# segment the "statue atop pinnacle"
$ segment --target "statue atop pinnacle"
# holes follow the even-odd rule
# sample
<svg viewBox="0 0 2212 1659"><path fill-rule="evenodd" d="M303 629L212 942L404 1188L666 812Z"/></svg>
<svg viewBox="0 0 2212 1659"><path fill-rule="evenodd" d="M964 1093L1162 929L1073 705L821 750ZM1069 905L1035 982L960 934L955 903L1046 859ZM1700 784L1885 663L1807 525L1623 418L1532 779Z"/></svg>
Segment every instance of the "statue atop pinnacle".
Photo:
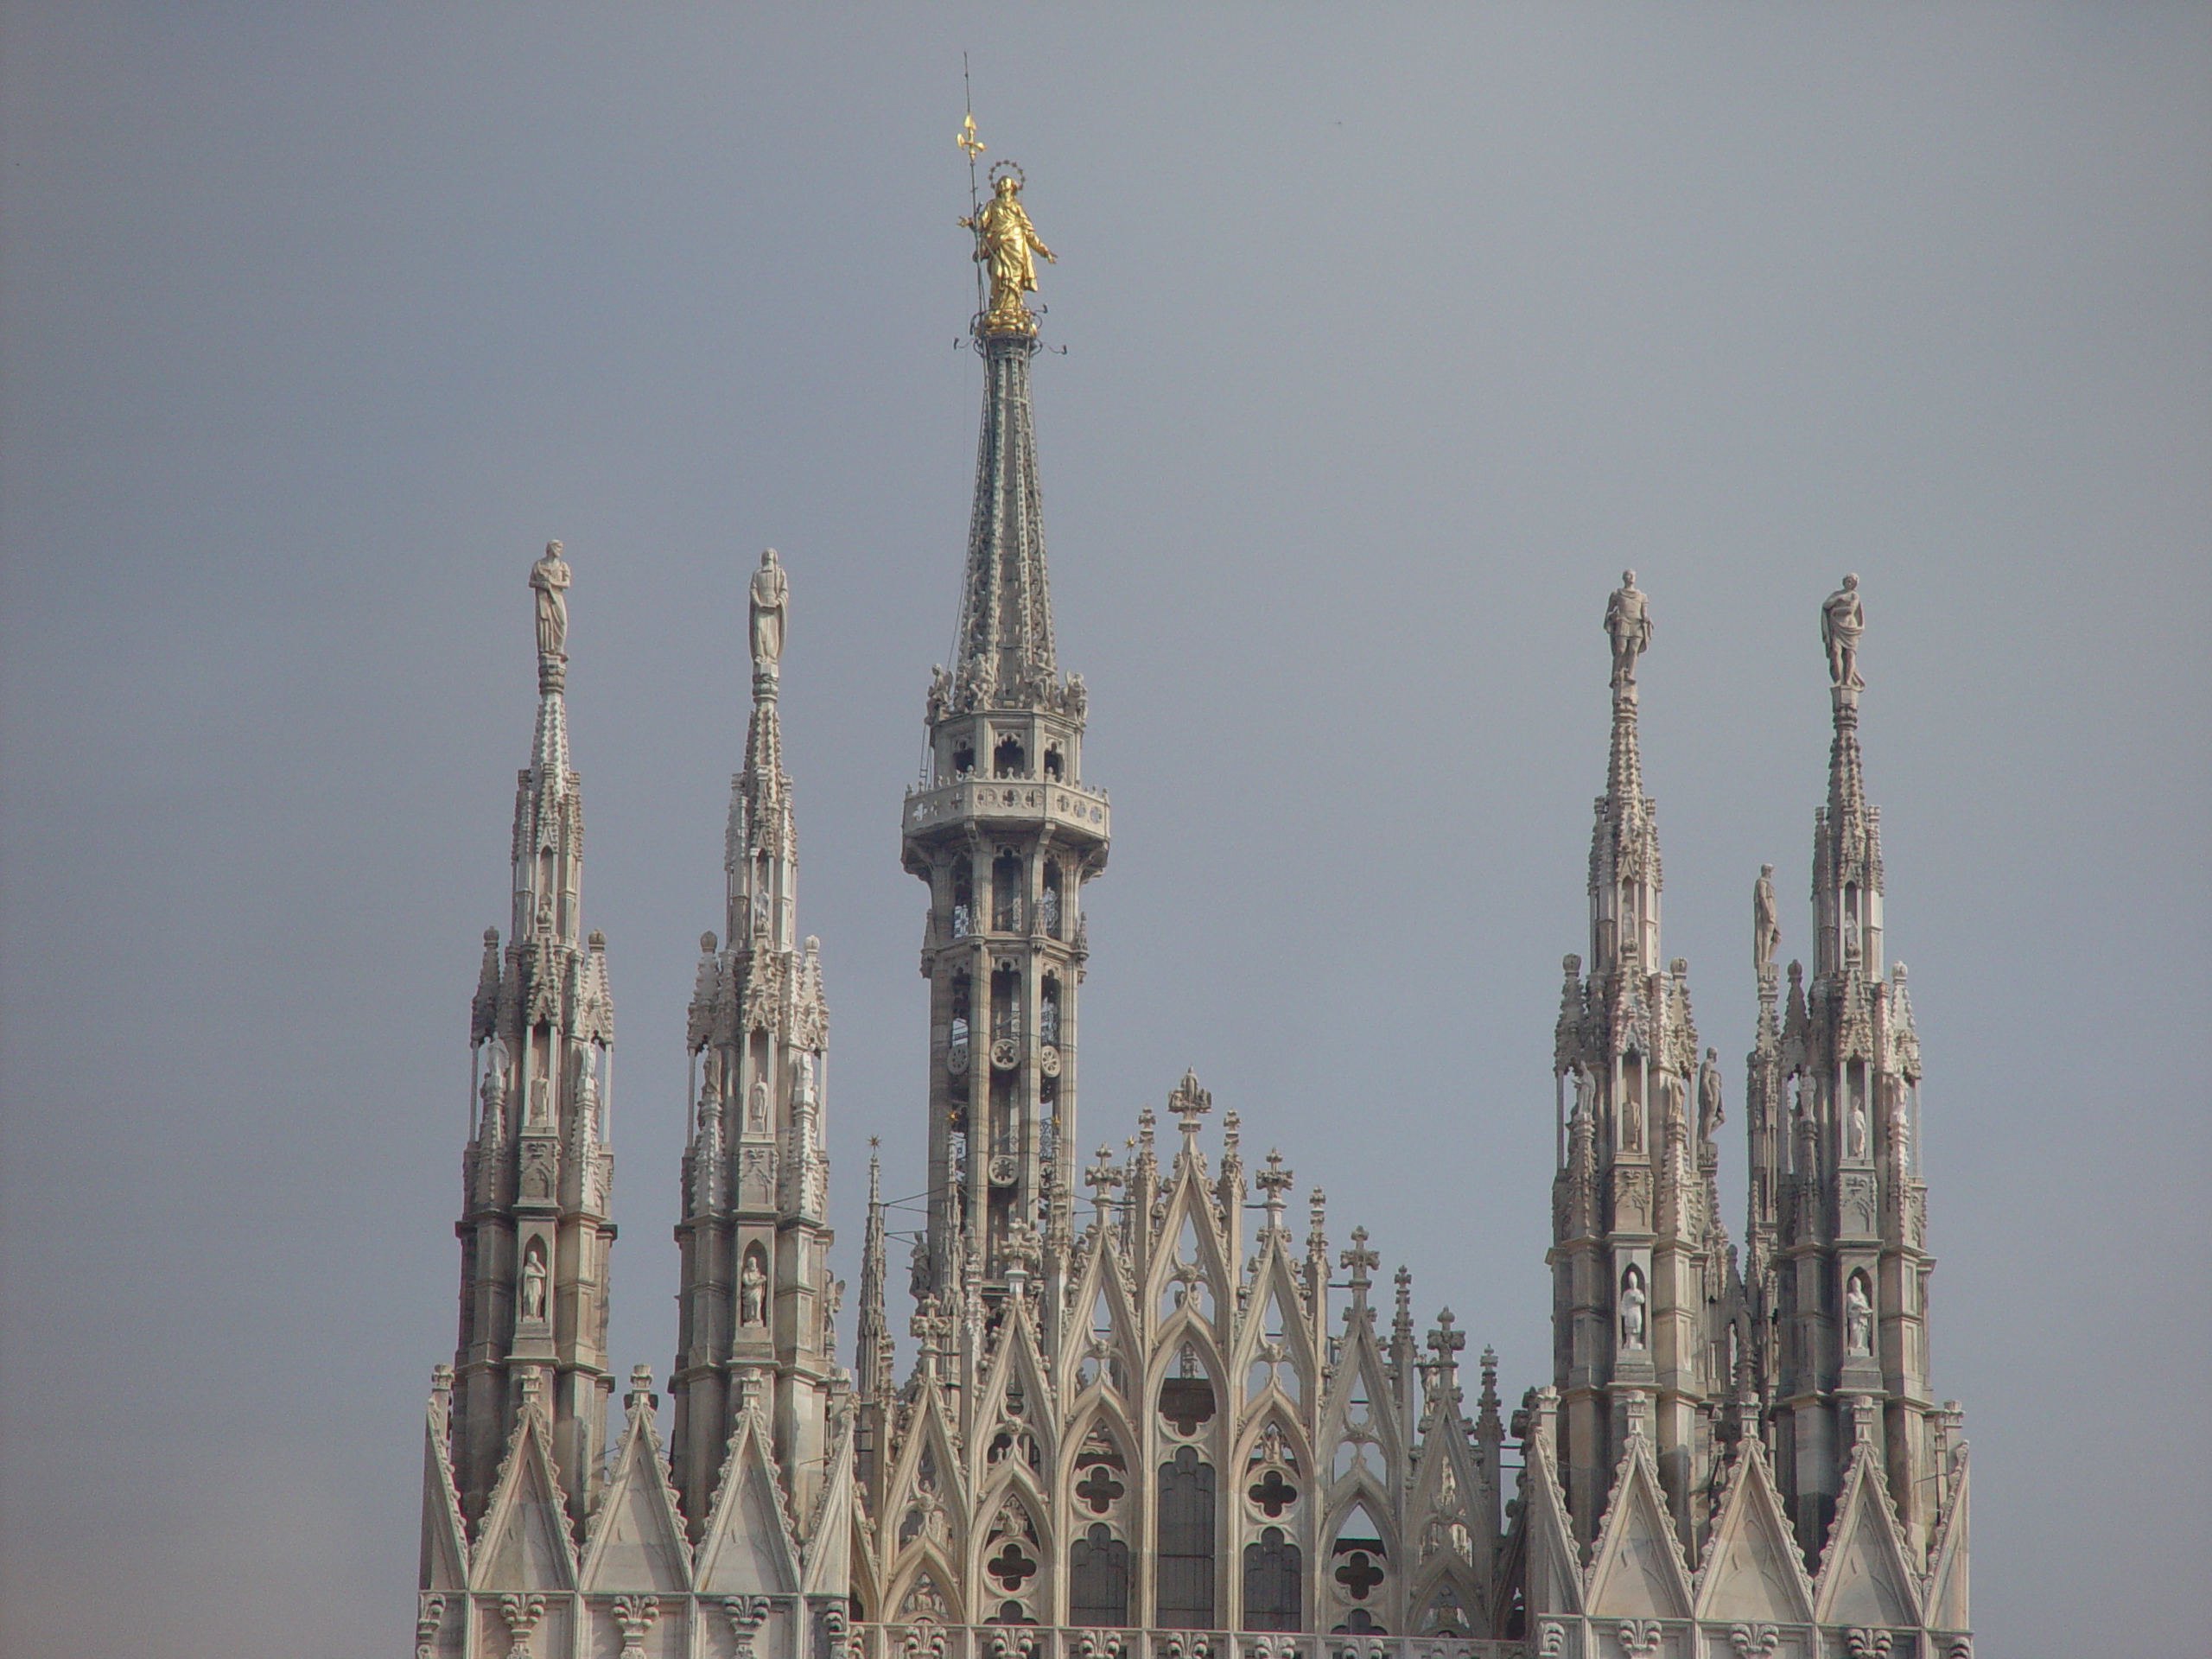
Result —
<svg viewBox="0 0 2212 1659"><path fill-rule="evenodd" d="M1022 295L1037 289L1033 254L1041 254L1047 262L1057 263L1056 257L1039 237L1019 199L1023 182L1019 168L1001 162L989 202L957 222L976 234L975 260L988 269L990 295L982 326L984 334L1034 334L1037 322L1022 302Z"/></svg>
<svg viewBox="0 0 2212 1659"><path fill-rule="evenodd" d="M1624 570L1621 587L1610 596L1603 626L1611 639L1613 664L1612 684L1617 688L1634 686L1636 659L1649 647L1654 631L1646 594L1637 588L1634 570Z"/></svg>
<svg viewBox="0 0 2212 1659"><path fill-rule="evenodd" d="M565 639L568 621L564 592L570 585L570 571L563 558L563 543L553 541L548 543L543 555L532 565L528 582L535 593L537 651L542 661L566 662Z"/></svg>

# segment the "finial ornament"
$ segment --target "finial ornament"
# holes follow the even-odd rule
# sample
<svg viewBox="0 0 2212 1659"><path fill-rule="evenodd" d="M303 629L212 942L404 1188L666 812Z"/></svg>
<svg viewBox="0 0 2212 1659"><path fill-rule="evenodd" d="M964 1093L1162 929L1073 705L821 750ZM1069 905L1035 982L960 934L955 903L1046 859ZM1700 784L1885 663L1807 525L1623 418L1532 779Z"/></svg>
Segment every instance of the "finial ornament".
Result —
<svg viewBox="0 0 2212 1659"><path fill-rule="evenodd" d="M1828 658L1833 686L1838 690L1858 690L1866 684L1856 670L1856 653L1865 626L1863 607L1858 592L1859 578L1854 573L1844 575L1841 586L1822 603L1821 636Z"/></svg>
<svg viewBox="0 0 2212 1659"><path fill-rule="evenodd" d="M1624 570L1621 587L1610 596L1604 625L1612 644L1613 671L1611 683L1616 689L1635 684L1635 667L1638 657L1649 647L1654 630L1646 594L1637 588L1634 570Z"/></svg>
<svg viewBox="0 0 2212 1659"><path fill-rule="evenodd" d="M565 592L571 582L569 569L562 557L563 543L548 542L543 556L532 565L529 580L536 596L537 645L541 662L566 662L565 642L568 622Z"/></svg>
<svg viewBox="0 0 2212 1659"><path fill-rule="evenodd" d="M753 572L749 588L750 641L756 679L776 677L783 645L789 583L772 548L763 550L759 568Z"/></svg>
<svg viewBox="0 0 2212 1659"><path fill-rule="evenodd" d="M1020 168L1003 161L995 168L991 199L971 216L962 216L957 224L975 232L975 260L986 267L989 278L989 298L982 327L984 334L1035 334L1036 321L1022 302L1022 294L1037 291L1033 254L1041 254L1047 262L1057 263L1056 257L1039 237L1019 199L1024 181Z"/></svg>

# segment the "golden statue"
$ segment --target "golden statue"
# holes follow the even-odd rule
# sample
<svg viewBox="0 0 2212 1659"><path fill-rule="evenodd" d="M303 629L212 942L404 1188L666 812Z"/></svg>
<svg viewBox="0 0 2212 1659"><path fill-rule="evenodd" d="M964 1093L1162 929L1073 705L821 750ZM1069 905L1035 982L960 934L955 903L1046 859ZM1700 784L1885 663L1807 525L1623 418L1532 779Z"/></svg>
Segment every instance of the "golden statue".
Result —
<svg viewBox="0 0 2212 1659"><path fill-rule="evenodd" d="M976 260L986 264L990 278L989 302L982 324L985 334L1034 334L1037 325L1020 298L1024 293L1037 291L1033 251L1056 264L1055 255L1040 240L1019 200L1021 181L1010 171L995 180L992 199L974 218L962 217L957 223L976 233Z"/></svg>

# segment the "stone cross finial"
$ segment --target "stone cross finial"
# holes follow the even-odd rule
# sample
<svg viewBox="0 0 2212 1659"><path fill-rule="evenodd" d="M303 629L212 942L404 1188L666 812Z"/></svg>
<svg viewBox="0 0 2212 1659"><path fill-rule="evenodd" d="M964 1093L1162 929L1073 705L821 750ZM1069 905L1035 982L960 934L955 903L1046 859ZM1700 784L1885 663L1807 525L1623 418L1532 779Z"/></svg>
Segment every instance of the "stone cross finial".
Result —
<svg viewBox="0 0 2212 1659"><path fill-rule="evenodd" d="M1427 1338L1427 1344L1436 1355L1440 1363L1447 1365L1456 1365L1456 1356L1465 1348L1468 1340L1465 1333L1454 1328L1455 1317L1446 1306L1439 1313L1437 1325ZM1496 1361L1494 1351L1485 1348L1483 1362L1486 1372L1494 1374Z"/></svg>
<svg viewBox="0 0 2212 1659"><path fill-rule="evenodd" d="M1381 1261L1380 1254L1366 1248L1369 1235L1363 1226L1355 1226L1351 1235L1351 1247L1340 1254L1340 1264L1350 1269L1350 1283L1355 1296L1363 1300L1370 1284L1370 1273Z"/></svg>
<svg viewBox="0 0 2212 1659"><path fill-rule="evenodd" d="M1193 1070L1186 1070L1184 1077L1169 1096L1168 1108L1179 1118L1185 1150L1194 1149L1199 1118L1211 1109L1211 1094L1200 1087Z"/></svg>
<svg viewBox="0 0 2212 1659"><path fill-rule="evenodd" d="M1283 1194L1294 1185L1294 1178L1293 1172L1284 1166L1279 1150L1271 1149L1266 1159L1265 1166L1255 1178L1255 1183L1265 1195L1265 1201L1273 1218L1278 1220L1284 1205Z"/></svg>
<svg viewBox="0 0 2212 1659"><path fill-rule="evenodd" d="M918 1341L918 1355L924 1376L936 1377L942 1345L951 1333L953 1321L941 1312L935 1296L926 1296L922 1299L910 1321L910 1332Z"/></svg>
<svg viewBox="0 0 2212 1659"><path fill-rule="evenodd" d="M1148 1153L1154 1145L1157 1119L1151 1109L1147 1106L1141 1109L1138 1116L1139 1133L1137 1139L1139 1146Z"/></svg>

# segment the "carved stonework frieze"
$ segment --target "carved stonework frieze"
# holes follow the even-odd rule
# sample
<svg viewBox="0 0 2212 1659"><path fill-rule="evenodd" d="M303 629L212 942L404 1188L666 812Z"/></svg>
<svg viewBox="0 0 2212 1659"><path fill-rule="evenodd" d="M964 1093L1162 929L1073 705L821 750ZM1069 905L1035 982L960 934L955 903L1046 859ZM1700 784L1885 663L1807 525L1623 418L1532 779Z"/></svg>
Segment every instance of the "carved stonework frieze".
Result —
<svg viewBox="0 0 2212 1659"><path fill-rule="evenodd" d="M1615 1230L1641 1231L1649 1230L1651 1214L1651 1179L1649 1171L1641 1166L1630 1166L1616 1172L1613 1224Z"/></svg>
<svg viewBox="0 0 2212 1659"><path fill-rule="evenodd" d="M777 1155L773 1149L762 1147L744 1147L738 1154L738 1206L751 1209L773 1205L777 1188Z"/></svg>
<svg viewBox="0 0 2212 1659"><path fill-rule="evenodd" d="M521 1159L518 1188L518 1203L550 1203L554 1199L557 1171L557 1150L552 1139L525 1139L521 1149Z"/></svg>
<svg viewBox="0 0 2212 1659"><path fill-rule="evenodd" d="M1851 1236L1873 1236L1878 1230L1878 1207L1875 1179L1871 1172L1856 1171L1844 1173L1840 1185L1838 1223L1840 1231Z"/></svg>

